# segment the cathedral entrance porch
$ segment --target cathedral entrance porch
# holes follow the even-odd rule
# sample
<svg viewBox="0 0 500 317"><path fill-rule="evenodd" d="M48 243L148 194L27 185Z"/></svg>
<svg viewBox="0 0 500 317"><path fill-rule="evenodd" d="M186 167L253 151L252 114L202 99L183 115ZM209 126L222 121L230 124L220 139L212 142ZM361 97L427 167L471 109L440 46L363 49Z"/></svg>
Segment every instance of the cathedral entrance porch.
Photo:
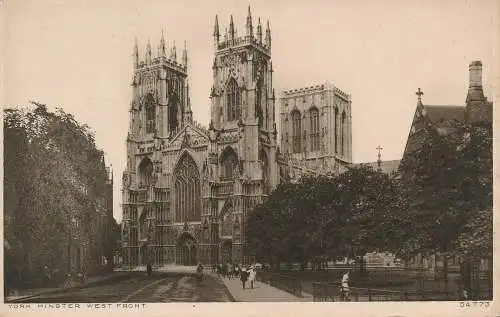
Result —
<svg viewBox="0 0 500 317"><path fill-rule="evenodd" d="M191 235L187 233L183 233L179 238L176 248L176 264L180 265L189 266L194 266L198 264L197 257L197 250L196 246L197 244L195 240Z"/></svg>

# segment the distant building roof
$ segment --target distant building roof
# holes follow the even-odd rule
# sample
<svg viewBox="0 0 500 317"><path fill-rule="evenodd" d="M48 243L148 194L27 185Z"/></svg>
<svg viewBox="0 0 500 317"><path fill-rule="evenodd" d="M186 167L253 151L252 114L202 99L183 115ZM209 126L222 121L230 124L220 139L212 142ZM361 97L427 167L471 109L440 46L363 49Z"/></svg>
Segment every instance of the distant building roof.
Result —
<svg viewBox="0 0 500 317"><path fill-rule="evenodd" d="M465 110L465 106L459 106L437 105L423 105L427 113L427 116L431 122L435 124L439 124L444 121L456 120L462 122L464 119Z"/></svg>

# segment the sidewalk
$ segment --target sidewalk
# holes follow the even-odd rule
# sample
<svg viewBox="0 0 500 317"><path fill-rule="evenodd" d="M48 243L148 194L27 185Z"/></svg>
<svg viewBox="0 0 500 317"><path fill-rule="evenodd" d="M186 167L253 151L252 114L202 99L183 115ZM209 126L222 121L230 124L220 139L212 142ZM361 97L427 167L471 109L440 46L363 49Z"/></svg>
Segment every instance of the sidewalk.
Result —
<svg viewBox="0 0 500 317"><path fill-rule="evenodd" d="M312 296L305 293L303 297L298 297L259 281L254 282L254 288L251 289L248 282L245 289L242 288L241 281L237 278L228 279L226 278L220 277L227 288L236 301L241 302L313 302ZM217 276L214 272L209 274Z"/></svg>
<svg viewBox="0 0 500 317"><path fill-rule="evenodd" d="M112 273L105 275L98 275L89 277L86 279L84 284L74 284L65 287L63 286L47 288L41 288L21 290L15 291L10 295L6 295L4 299L5 302L18 301L38 296L44 294L56 293L61 292L67 290L86 287L117 278L123 276L124 273Z"/></svg>

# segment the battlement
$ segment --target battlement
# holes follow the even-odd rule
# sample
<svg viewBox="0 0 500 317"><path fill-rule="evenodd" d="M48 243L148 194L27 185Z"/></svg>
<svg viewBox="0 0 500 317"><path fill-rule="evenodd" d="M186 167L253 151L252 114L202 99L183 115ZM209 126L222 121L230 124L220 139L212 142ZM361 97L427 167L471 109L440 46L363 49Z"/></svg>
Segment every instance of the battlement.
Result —
<svg viewBox="0 0 500 317"><path fill-rule="evenodd" d="M269 47L264 43L260 43L256 38L252 37L245 36L243 37L239 37L232 40L227 40L217 43L217 50L221 50L243 46L251 45L270 55L271 51L271 48Z"/></svg>
<svg viewBox="0 0 500 317"><path fill-rule="evenodd" d="M327 91L332 91L339 97L347 101L351 101L351 95L329 83L318 85L300 88L282 91L281 94L282 98L287 98L298 97L310 94L322 92Z"/></svg>
<svg viewBox="0 0 500 317"><path fill-rule="evenodd" d="M166 66L171 69L175 70L183 74L187 74L187 65L184 65L168 58L163 56L159 56L161 57L156 57L152 59L151 63L149 64L144 60L140 61L137 66L137 70L141 70L155 67L160 66Z"/></svg>

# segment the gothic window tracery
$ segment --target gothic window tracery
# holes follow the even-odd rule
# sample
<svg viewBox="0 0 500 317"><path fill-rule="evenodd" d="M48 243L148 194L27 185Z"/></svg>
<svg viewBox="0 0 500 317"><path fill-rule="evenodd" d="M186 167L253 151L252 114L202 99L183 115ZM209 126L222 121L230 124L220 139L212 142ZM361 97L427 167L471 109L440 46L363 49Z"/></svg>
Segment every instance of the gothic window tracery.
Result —
<svg viewBox="0 0 500 317"><path fill-rule="evenodd" d="M153 164L151 160L149 158L145 157L141 162L139 165L139 187L142 188L151 186L153 181Z"/></svg>
<svg viewBox="0 0 500 317"><path fill-rule="evenodd" d="M175 181L174 185L175 195L175 216L176 222L200 221L201 217L201 196L200 175L197 166L192 157L187 154L185 154L177 166L174 172L174 177Z"/></svg>
<svg viewBox="0 0 500 317"><path fill-rule="evenodd" d="M241 93L236 81L233 77L228 83L227 92L226 99L227 97L227 117L228 121L232 121L237 120L241 118Z"/></svg>
<svg viewBox="0 0 500 317"><path fill-rule="evenodd" d="M221 175L221 180L233 180L237 173L238 163L237 155L236 154L232 148L227 148L221 155L221 164L222 168Z"/></svg>
<svg viewBox="0 0 500 317"><path fill-rule="evenodd" d="M319 151L320 147L319 125L319 113L318 109L314 107L310 111L310 116L311 138L311 150L312 152Z"/></svg>
<svg viewBox="0 0 500 317"><path fill-rule="evenodd" d="M155 127L156 109L154 99L152 94L147 94L145 100L146 121L146 133L151 133L155 132Z"/></svg>
<svg viewBox="0 0 500 317"><path fill-rule="evenodd" d="M295 153L300 153L301 151L301 115L300 111L296 110L291 113L292 123L292 152Z"/></svg>

